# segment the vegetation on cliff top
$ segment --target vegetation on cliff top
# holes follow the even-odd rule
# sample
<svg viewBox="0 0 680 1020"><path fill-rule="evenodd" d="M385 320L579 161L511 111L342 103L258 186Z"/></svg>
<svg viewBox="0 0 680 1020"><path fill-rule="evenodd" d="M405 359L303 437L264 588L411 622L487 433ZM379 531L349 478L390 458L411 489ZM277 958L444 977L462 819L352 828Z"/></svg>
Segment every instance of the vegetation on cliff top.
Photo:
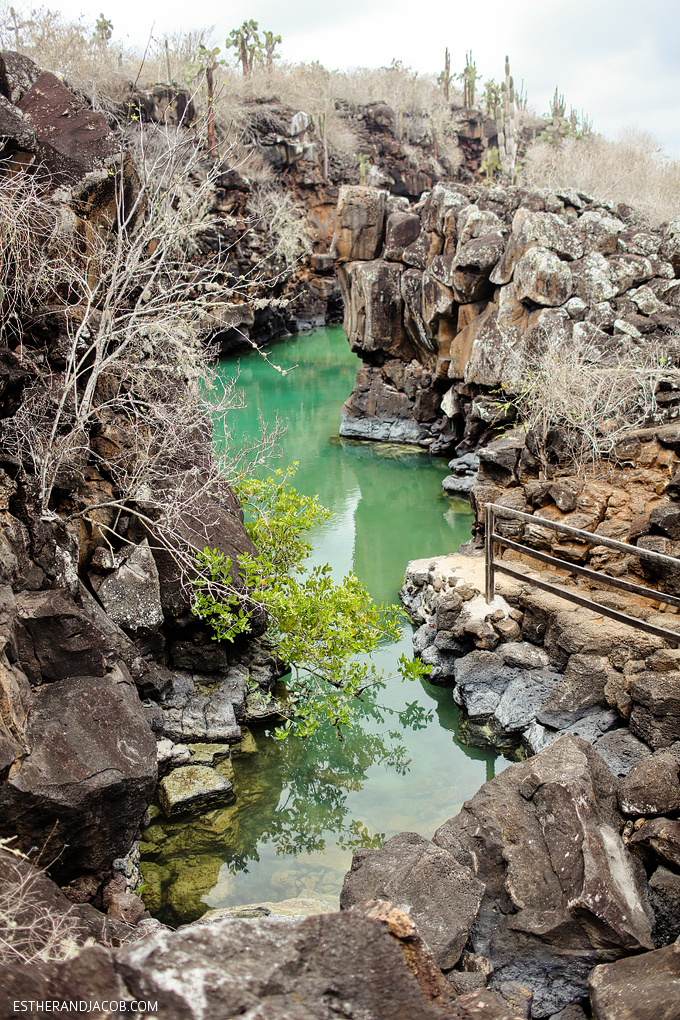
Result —
<svg viewBox="0 0 680 1020"><path fill-rule="evenodd" d="M508 74L501 84L489 79L477 93L478 75L470 52L466 68L457 74L446 61L442 73L419 74L396 59L387 67L329 71L318 62L293 64L279 58L280 37L250 21L232 31L221 57L208 28L151 37L145 54L118 43L115 26L102 15L95 25L70 20L44 7L23 15L7 4L0 12L0 46L25 53L40 64L67 77L68 81L90 96L94 108L115 119L116 106L128 95L131 81L137 84L164 82L190 88L203 112L209 106L205 54L214 54L210 88L214 94L214 124L220 156L229 146L238 150L235 162L251 181L272 187L276 176L250 143L259 121L276 103L309 113L329 152L359 178L354 159L359 143L346 112L362 104L386 103L395 113L395 135L409 148L408 117L430 136L438 153L455 166L458 152L451 112L472 101L487 115L507 123ZM680 161L667 158L649 134L631 130L612 142L595 133L587 118L570 109L557 88L550 109L539 116L531 112L523 82L519 89L513 86L518 114L513 131L526 134L528 150L519 165L519 181L533 186L576 187L600 199L634 206L657 222L680 216ZM489 180L501 171L500 153L483 167ZM458 79L461 91L452 86Z"/></svg>

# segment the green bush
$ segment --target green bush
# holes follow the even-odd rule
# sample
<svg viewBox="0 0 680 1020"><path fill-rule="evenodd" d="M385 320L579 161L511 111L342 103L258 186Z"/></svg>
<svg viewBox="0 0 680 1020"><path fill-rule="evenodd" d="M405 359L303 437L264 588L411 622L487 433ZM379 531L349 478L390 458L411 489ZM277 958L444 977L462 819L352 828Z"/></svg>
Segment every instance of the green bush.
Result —
<svg viewBox="0 0 680 1020"><path fill-rule="evenodd" d="M384 683L386 679L369 657L381 644L398 640L403 612L397 606L375 605L364 585L351 572L338 584L332 579L329 565L318 565L308 570L302 565L312 549L303 534L332 515L315 499L296 492L290 482L295 466L277 471L266 480L248 479L235 490L251 519L246 527L260 554L256 558L240 555L238 567L222 553L207 548L197 557L200 575L193 583L193 612L212 626L215 641L231 641L248 628L250 614L255 607L267 611L269 632L283 658L291 668L289 688L295 707L295 717L277 732L281 738L292 732L306 737L326 721L341 734L343 726L350 726L353 703L369 689ZM430 668L401 656L398 664L401 675L414 680Z"/></svg>

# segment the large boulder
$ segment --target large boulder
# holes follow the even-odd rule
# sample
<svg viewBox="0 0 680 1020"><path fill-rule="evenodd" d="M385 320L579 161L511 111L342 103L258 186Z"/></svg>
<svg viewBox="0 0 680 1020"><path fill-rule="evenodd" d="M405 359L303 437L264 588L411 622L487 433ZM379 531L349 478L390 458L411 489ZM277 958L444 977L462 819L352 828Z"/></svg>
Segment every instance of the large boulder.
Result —
<svg viewBox="0 0 680 1020"><path fill-rule="evenodd" d="M114 950L92 947L73 960L60 964L0 968L0 1014L13 1018L15 999L78 1000L134 1000L154 1003L154 1011L166 1020L258 1016L272 1020L335 1020L339 1016L385 1020L468 1020L494 1016L459 1005L410 918L404 912L384 903L375 903L357 912L321 914L301 919L279 916L250 919L223 917L174 932L158 931L136 945Z"/></svg>
<svg viewBox="0 0 680 1020"><path fill-rule="evenodd" d="M552 252L545 248L535 247L525 253L519 261L515 270L515 282L519 301L529 302L543 306L556 307L562 305L569 299L572 289L572 276L569 267Z"/></svg>
<svg viewBox="0 0 680 1020"><path fill-rule="evenodd" d="M480 790L458 816L441 826L433 841L455 853L475 854L478 877L488 886L470 939L475 952L490 959L495 971L491 984L517 980L534 991L533 1016L545 1017L584 995L588 973L594 964L653 946L650 919L646 910L644 872L623 845L619 833L623 823L616 804L617 782L591 746L577 737L565 736L534 758L510 768Z"/></svg>
<svg viewBox="0 0 680 1020"><path fill-rule="evenodd" d="M356 260L372 260L378 256L382 243L387 193L371 188L344 185L340 187L337 211L337 226L333 240L332 253L339 262L348 262Z"/></svg>
<svg viewBox="0 0 680 1020"><path fill-rule="evenodd" d="M41 184L52 189L60 187L59 201L67 200L77 217L110 228L117 223L122 209L131 216L127 227L132 230L143 210L143 203L134 208L141 186L139 174L129 154L121 151L120 142L111 130L104 114L94 111L51 72L43 70L22 55L6 51L3 55L7 83L13 107L3 103L2 112L6 118L12 143L16 150L14 160L24 164L32 162L41 166Z"/></svg>
<svg viewBox="0 0 680 1020"><path fill-rule="evenodd" d="M344 328L352 350L368 354L379 352L408 361L416 355L403 326L403 301L400 284L403 267L397 263L377 260L368 262L355 262L340 268L338 278L342 289L345 306Z"/></svg>
<svg viewBox="0 0 680 1020"><path fill-rule="evenodd" d="M375 899L388 899L408 912L418 926L442 969L451 969L460 959L485 891L485 885L475 877L470 867L459 863L448 851L414 833L401 833L388 840L380 850L358 850L354 855L350 872L346 875L340 899L341 909L348 909L357 904Z"/></svg>
<svg viewBox="0 0 680 1020"><path fill-rule="evenodd" d="M621 782L619 792L619 807L624 814L637 818L644 815L662 815L680 810L680 788L678 759L671 754L658 753L636 764Z"/></svg>
<svg viewBox="0 0 680 1020"><path fill-rule="evenodd" d="M607 965L596 966L590 978L591 1004L595 1020L675 1020L678 1016L678 1005L680 1001L680 946L674 945L653 952L617 961Z"/></svg>
<svg viewBox="0 0 680 1020"><path fill-rule="evenodd" d="M530 248L539 247L553 252L562 259L569 260L580 259L583 255L583 248L581 240L576 232L555 213L543 212L535 212L521 207L513 216L512 231L504 255L492 273L491 280L494 284L505 284L510 282L517 263Z"/></svg>
<svg viewBox="0 0 680 1020"><path fill-rule="evenodd" d="M6 836L17 834L24 849L39 846L42 861L52 862L51 871L63 881L82 871L101 872L129 851L156 785L156 742L148 724L134 684L122 665L103 676L78 676L43 685L39 690L25 730L29 753L11 767L6 783L0 788L0 832Z"/></svg>
<svg viewBox="0 0 680 1020"><path fill-rule="evenodd" d="M419 236L421 226L419 217L411 213L398 211L391 214L387 222L384 258L390 261L400 261L403 254L404 248L416 241Z"/></svg>
<svg viewBox="0 0 680 1020"><path fill-rule="evenodd" d="M669 746L680 739L680 672L664 672L648 671L636 675L631 684L630 695L634 703L630 720L630 730L655 750Z"/></svg>
<svg viewBox="0 0 680 1020"><path fill-rule="evenodd" d="M109 618L120 627L133 632L149 633L158 630L164 619L161 598L159 576L155 560L147 540L145 538L140 544L133 547L130 553L118 567L109 573L102 575L91 571L90 580L94 589Z"/></svg>
<svg viewBox="0 0 680 1020"><path fill-rule="evenodd" d="M426 874L435 858L433 845L447 851L450 857L437 859L437 867L444 869L448 860L453 860L449 874L468 896L485 886L477 914L470 928L467 950L486 961L491 991L515 982L533 991L532 1017L543 1018L586 996L588 975L594 965L653 947L650 915L646 903L646 880L640 862L628 852L619 834L624 824L617 805L617 781L591 746L576 736L564 736L531 760L507 768L494 780L485 784L460 813L438 829L431 842L406 833L389 841L381 851L359 851L343 892L343 903L371 894L371 888L397 888L399 903L415 903L423 933L430 925L443 962L471 922L446 906L443 880L427 883ZM429 906L422 890L429 887Z"/></svg>
<svg viewBox="0 0 680 1020"><path fill-rule="evenodd" d="M57 590L22 592L17 597L19 656L24 669L32 683L37 684L79 676L104 676L108 660L113 650L108 638L76 603L69 591Z"/></svg>

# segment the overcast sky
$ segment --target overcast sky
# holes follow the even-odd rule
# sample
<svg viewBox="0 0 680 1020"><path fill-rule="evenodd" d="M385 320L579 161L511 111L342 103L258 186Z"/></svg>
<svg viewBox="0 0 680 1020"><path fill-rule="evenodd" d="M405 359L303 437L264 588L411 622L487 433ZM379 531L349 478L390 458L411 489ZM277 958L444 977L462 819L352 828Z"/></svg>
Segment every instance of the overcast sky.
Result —
<svg viewBox="0 0 680 1020"><path fill-rule="evenodd" d="M72 18L82 14L93 23L101 11L113 21L115 38L143 44L154 24L154 34L215 25L214 42L222 45L228 32L247 18L257 19L261 29L270 29L283 37L282 56L290 61L318 61L330 68L388 65L394 57L420 72L438 72L443 65L444 46L449 47L453 72L463 69L466 50L471 49L483 81L490 77L501 80L506 52L517 84L523 79L532 108L545 114L556 85L568 103L592 118L596 130L613 139L626 126L650 131L669 154L680 158L680 0L485 0L481 3L458 3L453 0L341 0L333 4L317 0L234 0L226 5L187 4L185 0L115 0L54 0L46 5Z"/></svg>

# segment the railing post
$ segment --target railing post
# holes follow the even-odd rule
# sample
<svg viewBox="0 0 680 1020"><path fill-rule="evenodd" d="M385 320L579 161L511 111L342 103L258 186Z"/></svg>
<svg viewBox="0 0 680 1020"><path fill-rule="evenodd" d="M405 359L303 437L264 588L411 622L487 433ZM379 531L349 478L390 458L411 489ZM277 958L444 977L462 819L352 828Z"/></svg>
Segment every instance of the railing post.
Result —
<svg viewBox="0 0 680 1020"><path fill-rule="evenodd" d="M485 599L488 605L494 600L495 593L494 550L493 536L494 528L494 512L491 504L487 503L485 506Z"/></svg>

